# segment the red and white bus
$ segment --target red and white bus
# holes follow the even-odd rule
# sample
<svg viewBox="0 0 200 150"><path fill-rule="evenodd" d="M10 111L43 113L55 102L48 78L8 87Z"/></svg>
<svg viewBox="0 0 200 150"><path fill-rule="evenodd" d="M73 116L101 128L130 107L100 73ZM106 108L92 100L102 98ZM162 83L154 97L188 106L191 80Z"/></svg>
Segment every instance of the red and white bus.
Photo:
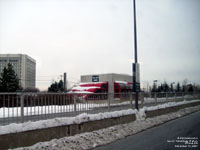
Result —
<svg viewBox="0 0 200 150"><path fill-rule="evenodd" d="M81 97L85 99L85 100L96 99L107 99L108 87L108 82L93 82L89 83L90 82L86 83L81 83L77 86L72 88L72 93L77 93L79 97Z"/></svg>
<svg viewBox="0 0 200 150"><path fill-rule="evenodd" d="M86 83L81 83L77 86L72 88L72 91L70 92L78 94L78 96L84 98L85 100L92 99L107 99L107 95L109 91L108 84L108 82L90 82ZM114 85L114 98L127 98L130 94L131 93L133 84L131 82L121 81L115 81L113 87Z"/></svg>
<svg viewBox="0 0 200 150"><path fill-rule="evenodd" d="M132 91L133 84L132 82L120 81L115 81L114 84L114 98L129 98L127 97L131 95L130 94Z"/></svg>

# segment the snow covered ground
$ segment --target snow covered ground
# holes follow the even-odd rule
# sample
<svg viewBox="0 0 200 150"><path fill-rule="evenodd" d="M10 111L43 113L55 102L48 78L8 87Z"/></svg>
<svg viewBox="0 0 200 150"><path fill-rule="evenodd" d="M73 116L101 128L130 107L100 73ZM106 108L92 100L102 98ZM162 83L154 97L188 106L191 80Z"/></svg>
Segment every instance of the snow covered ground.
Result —
<svg viewBox="0 0 200 150"><path fill-rule="evenodd" d="M99 104L91 102L83 103L77 103L75 107L74 104L66 105L56 105L40 106L28 107L24 107L23 112L24 112L24 116L38 115L47 114L57 113L70 112L74 112L75 108L76 110L77 111L84 111L93 110L96 108L104 107L108 107L108 104L105 100L105 103L99 103ZM6 108L8 107L4 107L0 108L0 118L19 117L21 116L21 108L19 107L14 107ZM115 106L126 105L130 104L130 101L121 102L116 100L110 103L110 106ZM155 103L155 99L153 98L144 98L144 100L143 104ZM166 99L167 98L157 98L157 102L167 102ZM169 100L167 101L174 100L174 97L172 97L167 99ZM178 100L178 98L180 99L182 97L177 97ZM141 101L139 101L139 104L141 104Z"/></svg>
<svg viewBox="0 0 200 150"><path fill-rule="evenodd" d="M24 116L38 115L45 114L55 113L70 112L74 112L75 107L74 104L69 104L71 105L56 105L40 106L28 107L24 107ZM13 107L9 108L5 107L4 108L0 108L0 118L14 117L21 116L21 108L19 107ZM89 103L91 104L85 104L77 103L76 106L76 111L84 111L96 108L97 107L104 107L107 105L105 104L95 104Z"/></svg>
<svg viewBox="0 0 200 150"><path fill-rule="evenodd" d="M169 97L165 98L167 97L157 98L159 97L156 98L157 102L162 102L171 101L177 99L175 100L180 100L185 99L183 100L190 99L194 99L194 96L190 95L186 95L182 96L178 96L174 97L175 96ZM144 103L155 103L156 101L155 102L155 97L144 97Z"/></svg>
<svg viewBox="0 0 200 150"><path fill-rule="evenodd" d="M38 115L47 114L57 113L70 112L74 112L76 108L76 111L84 111L93 110L96 108L104 107L108 107L108 106L107 102L103 103L99 103L99 104L91 102L87 102L89 103L77 103L76 106L74 104L66 105L56 105L40 106L28 107L24 107L24 116ZM1 109L0 107L0 118L16 117L20 117L21 115L21 108L19 107L9 107L11 108L6 107L2 107ZM119 102L111 103L110 106L118 106L130 104L130 101L126 101L124 102Z"/></svg>
<svg viewBox="0 0 200 150"><path fill-rule="evenodd" d="M177 111L179 112L172 113L165 115L158 116L153 118L145 118L144 110L143 108L140 112L135 111L137 118L137 120L133 122L126 124L118 125L111 127L91 132L86 133L78 134L74 136L66 137L59 139L54 139L50 141L46 142L41 142L29 147L19 148L17 149L20 150L33 150L37 149L44 150L53 150L51 149L58 150L66 150L64 149L71 150L82 150L91 149L98 146L107 144L116 140L124 138L130 135L135 134L144 130L163 123L168 121L191 113L196 111L200 111L200 106L196 106L194 107L187 108Z"/></svg>

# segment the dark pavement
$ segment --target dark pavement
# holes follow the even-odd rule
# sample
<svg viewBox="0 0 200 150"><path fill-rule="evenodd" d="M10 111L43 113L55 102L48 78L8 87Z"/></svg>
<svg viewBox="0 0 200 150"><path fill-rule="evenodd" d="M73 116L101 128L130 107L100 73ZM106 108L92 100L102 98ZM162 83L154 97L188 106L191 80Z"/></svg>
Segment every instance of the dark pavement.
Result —
<svg viewBox="0 0 200 150"><path fill-rule="evenodd" d="M199 150L200 148L200 112L196 112L187 116L168 122L164 124L147 130L142 132L135 135L130 136L124 139L120 140L117 141L107 145L95 148L95 150Z"/></svg>

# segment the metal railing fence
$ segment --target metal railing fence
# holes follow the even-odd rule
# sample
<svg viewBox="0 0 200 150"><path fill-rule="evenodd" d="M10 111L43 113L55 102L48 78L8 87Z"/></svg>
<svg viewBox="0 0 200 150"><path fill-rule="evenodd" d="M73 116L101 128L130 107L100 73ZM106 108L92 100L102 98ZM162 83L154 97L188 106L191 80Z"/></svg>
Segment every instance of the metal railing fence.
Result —
<svg viewBox="0 0 200 150"><path fill-rule="evenodd" d="M12 123L21 123L29 121L33 121L49 119L60 117L70 117L75 116L82 113L97 113L101 112L121 110L125 109L134 108L134 93L122 93L118 94L108 93L97 93L93 94L83 93L0 93L0 125L6 125ZM172 101L178 101L194 99L200 99L200 93L140 93L139 98L139 103L140 107L147 106L155 105Z"/></svg>

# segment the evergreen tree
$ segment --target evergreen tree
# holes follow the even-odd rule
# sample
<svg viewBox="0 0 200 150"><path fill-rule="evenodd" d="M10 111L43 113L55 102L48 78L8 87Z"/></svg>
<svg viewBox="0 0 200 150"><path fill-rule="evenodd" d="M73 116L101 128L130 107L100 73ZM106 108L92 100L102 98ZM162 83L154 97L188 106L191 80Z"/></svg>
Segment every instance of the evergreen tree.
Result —
<svg viewBox="0 0 200 150"><path fill-rule="evenodd" d="M166 81L165 83L164 81L164 86L163 84L164 88L164 92L169 92L169 86Z"/></svg>
<svg viewBox="0 0 200 150"><path fill-rule="evenodd" d="M4 68L1 74L0 75L0 92L15 92L20 89L19 86L19 80L16 73L15 72L12 66L12 64L8 63L7 67L4 67Z"/></svg>
<svg viewBox="0 0 200 150"><path fill-rule="evenodd" d="M160 91L163 92L164 90L162 82L161 84Z"/></svg>
<svg viewBox="0 0 200 150"><path fill-rule="evenodd" d="M188 92L193 92L194 90L194 88L192 84L189 84L188 87Z"/></svg>
<svg viewBox="0 0 200 150"><path fill-rule="evenodd" d="M180 83L178 81L176 89L178 93L179 91L180 93Z"/></svg>
<svg viewBox="0 0 200 150"><path fill-rule="evenodd" d="M154 81L152 92L157 92L157 90L155 82Z"/></svg>
<svg viewBox="0 0 200 150"><path fill-rule="evenodd" d="M62 80L60 80L58 84L58 87L59 91L64 91L64 84Z"/></svg>
<svg viewBox="0 0 200 150"><path fill-rule="evenodd" d="M58 84L58 82L56 82L52 83L48 89L48 92L60 92L64 91L63 81L61 79Z"/></svg>
<svg viewBox="0 0 200 150"><path fill-rule="evenodd" d="M58 84L59 83L55 82L53 83L52 83L48 89L48 92L58 92Z"/></svg>

